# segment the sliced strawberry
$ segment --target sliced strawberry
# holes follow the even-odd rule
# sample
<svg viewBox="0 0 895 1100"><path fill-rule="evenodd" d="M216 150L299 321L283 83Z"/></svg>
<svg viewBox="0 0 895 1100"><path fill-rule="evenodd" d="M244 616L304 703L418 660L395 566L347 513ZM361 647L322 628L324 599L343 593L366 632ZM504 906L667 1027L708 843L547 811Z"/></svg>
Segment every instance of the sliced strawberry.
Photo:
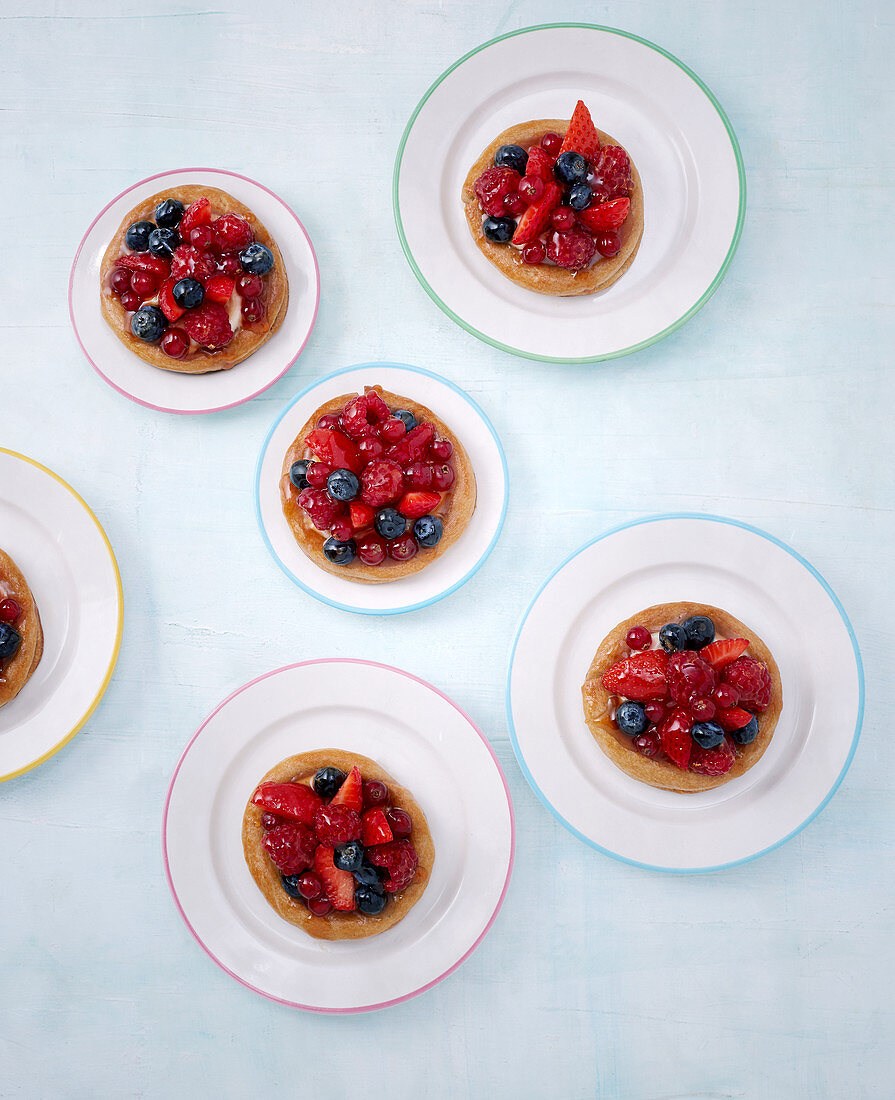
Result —
<svg viewBox="0 0 895 1100"><path fill-rule="evenodd" d="M559 205L562 193L560 187L551 180L546 183L544 194L538 202L529 206L518 222L512 241L516 245L528 243L536 238L546 225L551 213Z"/></svg>
<svg viewBox="0 0 895 1100"><path fill-rule="evenodd" d="M335 429L316 429L310 432L306 440L308 446L319 459L335 469L347 468L359 475L362 471L365 464L358 454L354 443L343 433Z"/></svg>
<svg viewBox="0 0 895 1100"><path fill-rule="evenodd" d="M159 279L167 278L170 273L170 266L167 261L148 252L128 254L118 257L115 262L115 266L132 271L144 271L152 274Z"/></svg>
<svg viewBox="0 0 895 1100"><path fill-rule="evenodd" d="M553 167L556 159L552 157L540 146L533 146L529 151L528 161L525 172L526 176L539 178L545 182L554 182Z"/></svg>
<svg viewBox="0 0 895 1100"><path fill-rule="evenodd" d="M355 909L355 885L352 873L335 867L333 860L334 851L332 847L321 845L315 850L313 867L323 883L325 895L336 911L351 911Z"/></svg>
<svg viewBox="0 0 895 1100"><path fill-rule="evenodd" d="M628 215L630 207L630 199L626 197L622 197L601 203L578 212L578 218L582 225L592 232L597 233L617 228L624 222Z"/></svg>
<svg viewBox="0 0 895 1100"><path fill-rule="evenodd" d="M362 780L359 768L355 765L352 769L331 801L330 805L344 805L360 814L363 809L363 797Z"/></svg>
<svg viewBox="0 0 895 1100"><path fill-rule="evenodd" d="M726 731L734 731L743 728L748 725L753 716L749 711L739 707L733 707L731 708L720 708L716 710L715 721Z"/></svg>
<svg viewBox="0 0 895 1100"><path fill-rule="evenodd" d="M579 100L572 115L559 155L567 151L577 152L592 164L596 161L601 147L598 135L589 111L583 101Z"/></svg>
<svg viewBox="0 0 895 1100"><path fill-rule="evenodd" d="M692 750L695 744L690 734L692 721L688 713L682 708L675 708L667 718L659 725L657 730L663 751L672 763L684 770L688 767Z"/></svg>
<svg viewBox="0 0 895 1100"><path fill-rule="evenodd" d="M317 809L323 804L321 798L311 787L297 783L264 783L257 788L252 799L253 804L281 817L287 817L307 825L313 824Z"/></svg>
<svg viewBox="0 0 895 1100"><path fill-rule="evenodd" d="M736 757L735 751L727 739L714 749L705 749L694 742L689 762L689 769L694 772L710 776L726 774L734 764Z"/></svg>
<svg viewBox="0 0 895 1100"><path fill-rule="evenodd" d="M208 279L205 284L205 297L213 301L224 304L229 301L233 293L235 286L235 280L225 275L218 275Z"/></svg>
<svg viewBox="0 0 895 1100"><path fill-rule="evenodd" d="M425 422L416 426L401 439L387 450L386 457L404 466L411 463L422 460L425 456L429 446L435 438L435 430L432 424Z"/></svg>
<svg viewBox="0 0 895 1100"><path fill-rule="evenodd" d="M651 650L637 653L614 664L603 674L602 681L603 687L611 693L638 701L646 701L665 698L668 692L666 677L668 657L664 650Z"/></svg>
<svg viewBox="0 0 895 1100"><path fill-rule="evenodd" d="M402 498L398 506L398 511L403 515L412 519L419 518L430 513L440 503L441 494L435 492L415 491L408 491Z"/></svg>
<svg viewBox="0 0 895 1100"><path fill-rule="evenodd" d="M747 639L738 638L734 639L724 639L714 641L700 650L700 655L712 665L716 670L724 667L742 655L747 649L750 643Z"/></svg>
<svg viewBox="0 0 895 1100"><path fill-rule="evenodd" d="M359 501L352 501L349 505L349 514L352 527L356 532L372 526L375 513L372 507Z"/></svg>
<svg viewBox="0 0 895 1100"><path fill-rule="evenodd" d="M367 810L363 815L362 820L363 831L362 840L365 847L391 842L394 838L393 833L384 810L378 807Z"/></svg>
<svg viewBox="0 0 895 1100"><path fill-rule="evenodd" d="M211 216L209 200L205 197L201 197L188 206L182 217L178 227L178 232L182 240L188 240L190 231L198 226L211 224Z"/></svg>
<svg viewBox="0 0 895 1100"><path fill-rule="evenodd" d="M170 321L176 321L185 313L185 309L178 305L173 296L172 290L176 280L170 279L164 281L160 288L158 296L158 304L166 318Z"/></svg>

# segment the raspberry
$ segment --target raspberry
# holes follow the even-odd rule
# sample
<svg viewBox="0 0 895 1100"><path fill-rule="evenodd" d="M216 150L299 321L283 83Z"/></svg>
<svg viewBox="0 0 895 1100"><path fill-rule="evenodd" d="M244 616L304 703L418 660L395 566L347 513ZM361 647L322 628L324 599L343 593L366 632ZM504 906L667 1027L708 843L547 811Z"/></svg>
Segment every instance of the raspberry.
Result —
<svg viewBox="0 0 895 1100"><path fill-rule="evenodd" d="M430 445L435 439L435 429L431 423L424 422L416 426L402 438L388 449L387 457L403 465L420 461L426 458Z"/></svg>
<svg viewBox="0 0 895 1100"><path fill-rule="evenodd" d="M340 425L345 434L354 439L358 439L372 434L380 422L389 418L390 414L388 408L377 393L373 392L356 397L346 405L340 416Z"/></svg>
<svg viewBox="0 0 895 1100"><path fill-rule="evenodd" d="M183 316L181 325L190 337L203 347L214 349L226 346L232 339L234 335L230 327L228 311L219 303L207 301Z"/></svg>
<svg viewBox="0 0 895 1100"><path fill-rule="evenodd" d="M632 181L630 171L630 160L625 150L619 146L607 146L602 146L594 164L594 170L598 185L602 185L609 193L611 197L629 195L632 187Z"/></svg>
<svg viewBox="0 0 895 1100"><path fill-rule="evenodd" d="M695 743L690 735L691 721L689 716L683 709L677 708L662 723L657 730L663 751L672 763L683 769L687 768Z"/></svg>
<svg viewBox="0 0 895 1100"><path fill-rule="evenodd" d="M299 874L312 865L317 844L317 840L312 829L304 824L288 822L276 826L268 831L262 840L262 845L281 874L288 875Z"/></svg>
<svg viewBox="0 0 895 1100"><path fill-rule="evenodd" d="M171 262L171 278L176 281L186 277L195 277L201 281L213 274L217 271L217 262L210 252L200 250L192 245L180 245L174 251Z"/></svg>
<svg viewBox="0 0 895 1100"><path fill-rule="evenodd" d="M744 656L736 659L723 670L723 680L731 684L739 690L739 704L750 704L762 711L769 705L771 697L771 676L765 665L754 658Z"/></svg>
<svg viewBox="0 0 895 1100"><path fill-rule="evenodd" d="M222 252L237 251L245 247L255 239L251 226L244 218L236 214L231 213L224 215L213 222L211 227L220 246Z"/></svg>
<svg viewBox="0 0 895 1100"><path fill-rule="evenodd" d="M396 893L410 884L414 877L418 862L417 854L412 843L405 838L388 843L371 847L366 850L366 857L369 863L376 867L385 869L388 873L383 885L387 893Z"/></svg>
<svg viewBox="0 0 895 1100"><path fill-rule="evenodd" d="M711 665L694 650L682 650L673 653L668 657L667 677L670 696L677 703L686 703L692 696L703 697L710 696L715 684L715 675Z"/></svg>
<svg viewBox="0 0 895 1100"><path fill-rule="evenodd" d="M585 268L594 256L596 249L594 238L588 233L578 230L552 233L548 240L547 255L556 265L567 269L578 270Z"/></svg>
<svg viewBox="0 0 895 1100"><path fill-rule="evenodd" d="M715 776L724 774L729 771L736 759L735 752L727 739L714 749L705 749L694 743L688 768L692 771L709 776Z"/></svg>
<svg viewBox="0 0 895 1100"><path fill-rule="evenodd" d="M518 172L507 167L495 167L488 168L475 182L473 188L484 213L496 217L505 216L504 197L517 191L521 178Z"/></svg>
<svg viewBox="0 0 895 1100"><path fill-rule="evenodd" d="M302 490L298 497L298 502L319 531L329 531L333 523L344 514L344 505L330 498L325 489L308 487Z"/></svg>
<svg viewBox="0 0 895 1100"><path fill-rule="evenodd" d="M362 830L361 819L357 812L345 805L323 805L316 811L314 827L318 841L326 846L335 847L360 838Z"/></svg>
<svg viewBox="0 0 895 1100"><path fill-rule="evenodd" d="M389 458L382 458L371 461L361 474L361 500L375 509L398 499L402 492L404 479L401 465Z"/></svg>

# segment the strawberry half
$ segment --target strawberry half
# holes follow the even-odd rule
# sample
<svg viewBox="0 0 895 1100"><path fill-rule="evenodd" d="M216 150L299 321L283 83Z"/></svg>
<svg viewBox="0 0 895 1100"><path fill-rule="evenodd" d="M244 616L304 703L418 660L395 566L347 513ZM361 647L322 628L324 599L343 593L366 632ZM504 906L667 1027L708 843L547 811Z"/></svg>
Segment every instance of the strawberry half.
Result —
<svg viewBox="0 0 895 1100"><path fill-rule="evenodd" d="M372 526L375 513L372 507L359 501L352 501L349 505L349 514L352 527L356 531Z"/></svg>
<svg viewBox="0 0 895 1100"><path fill-rule="evenodd" d="M206 280L204 289L205 297L211 300L219 303L226 304L230 299L233 293L235 286L235 279L224 275L217 275Z"/></svg>
<svg viewBox="0 0 895 1100"><path fill-rule="evenodd" d="M597 233L620 227L627 217L630 209L630 199L625 196L607 201L578 212L578 220L591 232Z"/></svg>
<svg viewBox="0 0 895 1100"><path fill-rule="evenodd" d="M179 306L173 297L172 291L176 281L172 279L167 279L161 286L158 297L158 304L166 318L170 321L176 321L185 313L185 309Z"/></svg>
<svg viewBox="0 0 895 1100"><path fill-rule="evenodd" d="M315 429L309 433L306 442L308 446L319 459L335 469L346 468L357 474L361 473L365 464L358 454L354 444L346 435L335 429Z"/></svg>
<svg viewBox="0 0 895 1100"><path fill-rule="evenodd" d="M362 778L358 767L354 766L331 801L330 805L343 805L360 814L363 809L363 799Z"/></svg>
<svg viewBox="0 0 895 1100"><path fill-rule="evenodd" d="M398 505L398 511L403 515L412 519L419 518L430 513L440 502L442 495L436 492L417 491L406 492Z"/></svg>
<svg viewBox="0 0 895 1100"><path fill-rule="evenodd" d="M198 226L211 224L211 216L209 200L205 197L201 197L189 205L184 213L178 226L178 233L183 241L189 241L189 232Z"/></svg>
<svg viewBox="0 0 895 1100"><path fill-rule="evenodd" d="M528 160L525 173L526 176L539 178L546 182L555 182L553 174L553 168L555 161L541 146L533 146L529 151Z"/></svg>
<svg viewBox="0 0 895 1100"><path fill-rule="evenodd" d="M739 707L731 707L733 708L719 709L716 711L715 720L726 732L734 731L743 728L748 725L753 716L749 711Z"/></svg>
<svg viewBox="0 0 895 1100"><path fill-rule="evenodd" d="M335 867L333 860L334 848L320 844L314 854L314 869L322 881L325 895L336 911L351 911L355 909L355 885L352 873Z"/></svg>
<svg viewBox="0 0 895 1100"><path fill-rule="evenodd" d="M614 664L604 673L601 681L604 688L611 693L638 701L646 701L665 698L669 691L666 680L668 657L664 650L651 650L637 653Z"/></svg>
<svg viewBox="0 0 895 1100"><path fill-rule="evenodd" d="M314 822L316 811L322 804L321 798L311 787L296 783L264 783L259 786L252 798L253 804L281 817L287 817L309 826Z"/></svg>
<svg viewBox="0 0 895 1100"><path fill-rule="evenodd" d="M601 147L598 135L589 111L583 101L579 100L572 115L559 155L567 151L577 152L593 165L596 160Z"/></svg>
<svg viewBox="0 0 895 1100"><path fill-rule="evenodd" d="M363 830L362 839L364 847L391 842L394 838L393 833L383 808L376 807L370 809L363 814L362 821Z"/></svg>
<svg viewBox="0 0 895 1100"><path fill-rule="evenodd" d="M714 641L700 650L700 655L711 664L713 668L718 669L725 667L743 654L748 648L750 643L747 639L738 638L736 639L724 639Z"/></svg>
<svg viewBox="0 0 895 1100"><path fill-rule="evenodd" d="M551 180L546 182L544 194L540 200L528 207L519 220L511 242L516 245L528 243L536 238L546 225L551 213L559 205L562 193L560 187Z"/></svg>
<svg viewBox="0 0 895 1100"><path fill-rule="evenodd" d="M155 275L158 279L167 278L170 273L170 265L166 260L147 252L129 254L118 257L115 262L115 266L132 271L144 271Z"/></svg>
<svg viewBox="0 0 895 1100"><path fill-rule="evenodd" d="M435 440L435 430L432 424L424 422L416 426L395 444L386 451L386 457L402 465L406 465L416 461L421 461L425 456L429 446Z"/></svg>
<svg viewBox="0 0 895 1100"><path fill-rule="evenodd" d="M695 744L690 734L692 722L687 712L682 708L676 708L659 726L657 731L663 751L672 763L684 770L688 767L692 750Z"/></svg>

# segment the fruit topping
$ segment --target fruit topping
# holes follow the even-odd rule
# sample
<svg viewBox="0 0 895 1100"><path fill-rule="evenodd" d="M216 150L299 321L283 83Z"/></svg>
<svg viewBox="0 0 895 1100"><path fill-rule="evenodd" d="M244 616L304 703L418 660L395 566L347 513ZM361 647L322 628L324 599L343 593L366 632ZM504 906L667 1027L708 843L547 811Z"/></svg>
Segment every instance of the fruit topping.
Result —
<svg viewBox="0 0 895 1100"><path fill-rule="evenodd" d="M406 561L412 559L417 554L419 547L411 532L409 531L404 534L394 539L387 542L387 550L388 556L397 561Z"/></svg>
<svg viewBox="0 0 895 1100"><path fill-rule="evenodd" d="M146 271L152 273L160 280L167 277L171 270L168 261L148 253L132 253L118 257L115 261L115 266L130 271Z"/></svg>
<svg viewBox="0 0 895 1100"><path fill-rule="evenodd" d="M513 245L524 245L535 240L547 224L551 214L559 205L562 193L560 188L552 179L546 185L543 197L537 202L532 204L521 217L517 225L512 239Z"/></svg>
<svg viewBox="0 0 895 1100"><path fill-rule="evenodd" d="M363 787L361 775L358 767L354 766L332 799L331 805L344 805L359 815L363 809Z"/></svg>
<svg viewBox="0 0 895 1100"><path fill-rule="evenodd" d="M687 644L686 632L680 624L674 623L669 623L662 627L659 633L659 640L660 644L665 651L669 653L682 650L687 648Z"/></svg>
<svg viewBox="0 0 895 1100"><path fill-rule="evenodd" d="M716 710L716 704L711 698L703 697L698 697L690 700L688 707L691 717L699 721L709 721L715 716Z"/></svg>
<svg viewBox="0 0 895 1100"><path fill-rule="evenodd" d="M364 846L368 847L391 842L394 838L393 832L388 821L385 811L380 807L374 807L365 812L362 819L362 837Z"/></svg>
<svg viewBox="0 0 895 1100"><path fill-rule="evenodd" d="M601 146L598 134L593 122L589 111L583 101L578 100L568 126L565 137L560 147L559 154L560 160L565 152L572 151L581 155L584 159L592 164L598 159Z"/></svg>
<svg viewBox="0 0 895 1100"><path fill-rule="evenodd" d="M522 258L524 263L532 265L536 265L542 263L546 257L546 250L541 242L538 240L524 246L522 250Z"/></svg>
<svg viewBox="0 0 895 1100"><path fill-rule="evenodd" d="M717 670L724 668L743 654L748 649L749 641L745 639L721 639L712 642L701 651L701 656L706 660ZM721 702L721 705L734 705Z"/></svg>
<svg viewBox="0 0 895 1100"><path fill-rule="evenodd" d="M221 252L238 251L245 248L254 241L254 234L251 226L246 219L236 213L228 213L211 223L211 227Z"/></svg>
<svg viewBox="0 0 895 1100"><path fill-rule="evenodd" d="M651 648L652 640L651 632L643 626L634 626L626 633L626 644L630 649L637 650L646 650Z"/></svg>
<svg viewBox="0 0 895 1100"><path fill-rule="evenodd" d="M611 693L639 701L664 698L667 694L666 676L668 663L668 656L662 650L652 650L647 652L637 653L614 664L602 676L602 686Z"/></svg>
<svg viewBox="0 0 895 1100"><path fill-rule="evenodd" d="M360 490L360 483L357 475L350 470L342 468L333 470L328 476L326 485L327 491L332 498L338 501L347 502L353 500L358 494Z"/></svg>
<svg viewBox="0 0 895 1100"><path fill-rule="evenodd" d="M613 230L599 234L595 239L596 249L603 257L609 258L618 254L621 249L621 241L617 232Z"/></svg>
<svg viewBox="0 0 895 1100"><path fill-rule="evenodd" d="M746 745L752 743L758 735L759 730L757 718L753 715L750 715L750 720L746 725L732 730L731 735L733 741L740 745Z"/></svg>
<svg viewBox="0 0 895 1100"><path fill-rule="evenodd" d="M696 744L706 749L715 748L724 741L724 730L717 723L710 721L693 722L690 730L690 734Z"/></svg>
<svg viewBox="0 0 895 1100"><path fill-rule="evenodd" d="M385 870L388 874L383 883L384 890L389 893L396 893L408 886L414 877L418 864L418 858L414 847L409 839L398 839L386 844L374 846L367 849L367 859L374 866Z"/></svg>
<svg viewBox="0 0 895 1100"><path fill-rule="evenodd" d="M671 713L657 728L659 738L663 752L674 764L683 769L687 769L694 742L690 734L692 723L690 717L684 709L676 708Z"/></svg>
<svg viewBox="0 0 895 1100"><path fill-rule="evenodd" d="M542 136L540 143L541 146L549 156L555 159L558 155L562 148L563 143L563 139L559 134L549 131Z"/></svg>
<svg viewBox="0 0 895 1100"><path fill-rule="evenodd" d="M15 655L18 650L22 640L22 636L11 626L9 622L0 622L0 660L6 659Z"/></svg>
<svg viewBox="0 0 895 1100"><path fill-rule="evenodd" d="M154 228L150 233L148 239L148 247L150 252L157 257L169 259L180 243L180 237L176 230L165 228Z"/></svg>
<svg viewBox="0 0 895 1100"><path fill-rule="evenodd" d="M266 832L261 842L263 847L279 871L284 875L297 875L309 867L314 859L317 840L314 831L306 825L296 822L284 822Z"/></svg>
<svg viewBox="0 0 895 1100"><path fill-rule="evenodd" d="M379 508L398 499L402 495L403 481L402 465L390 458L375 459L368 464L361 474L361 500L372 508Z"/></svg>
<svg viewBox="0 0 895 1100"><path fill-rule="evenodd" d="M634 748L639 754L649 758L656 756L661 752L662 748L658 733L654 730L650 730L645 733L639 735L633 739L632 744Z"/></svg>
<svg viewBox="0 0 895 1100"><path fill-rule="evenodd" d="M171 262L171 277L176 280L190 277L203 280L216 273L217 266L213 256L208 251L203 251L192 245L181 245L174 252Z"/></svg>
<svg viewBox="0 0 895 1100"><path fill-rule="evenodd" d="M337 868L353 872L361 867L364 857L364 846L357 840L353 840L345 844L335 847L333 861Z"/></svg>
<svg viewBox="0 0 895 1100"><path fill-rule="evenodd" d="M517 192L521 182L519 173L511 168L494 166L487 169L474 183L474 191L484 213L494 218L501 218L505 212L504 198Z"/></svg>
<svg viewBox="0 0 895 1100"><path fill-rule="evenodd" d="M649 725L649 720L646 715L644 706L640 703L627 700L616 709L615 722L621 732L630 737L634 737L646 731Z"/></svg>
<svg viewBox="0 0 895 1100"><path fill-rule="evenodd" d="M211 211L209 201L204 195L188 206L182 216L178 226L181 237L186 238L191 230L200 225L209 225L211 221Z"/></svg>
<svg viewBox="0 0 895 1100"><path fill-rule="evenodd" d="M715 776L726 774L732 767L736 758L734 748L725 740L715 748L706 749L697 744L694 744L689 763L690 770L708 776Z"/></svg>
<svg viewBox="0 0 895 1100"><path fill-rule="evenodd" d="M346 435L356 440L371 435L382 421L389 419L391 415L387 406L378 393L372 390L349 401L337 419Z"/></svg>
<svg viewBox="0 0 895 1100"><path fill-rule="evenodd" d="M632 187L632 182L630 170L630 161L627 153L622 147L607 145L602 147L596 160L593 165L595 179L595 183L603 187L611 198L630 194Z"/></svg>
<svg viewBox="0 0 895 1100"><path fill-rule="evenodd" d="M174 283L171 289L171 293L175 302L184 310L195 308L201 304L205 296L205 291L201 282L191 277L186 277Z"/></svg>
<svg viewBox="0 0 895 1100"><path fill-rule="evenodd" d="M358 884L355 890L355 900L357 911L369 916L375 916L382 912L387 902L387 897L382 888L371 885Z"/></svg>
<svg viewBox="0 0 895 1100"><path fill-rule="evenodd" d="M365 565L372 566L378 566L388 557L385 540L373 532L368 532L357 542L358 556Z"/></svg>
<svg viewBox="0 0 895 1100"><path fill-rule="evenodd" d="M412 490L404 494L398 506L398 511L403 515L411 519L416 519L428 514L440 503L441 497L440 493Z"/></svg>
<svg viewBox="0 0 895 1100"><path fill-rule="evenodd" d="M307 905L310 912L317 916L325 916L331 912L333 907L330 901L324 896L307 901Z"/></svg>
<svg viewBox="0 0 895 1100"><path fill-rule="evenodd" d="M412 820L409 814L405 811L396 807L391 807L386 810L386 816L395 838L405 838L410 836L412 829Z"/></svg>
<svg viewBox="0 0 895 1100"><path fill-rule="evenodd" d="M416 426L388 449L387 457L403 465L421 460L426 456L427 451L435 440L435 430L433 424L423 423Z"/></svg>
<svg viewBox="0 0 895 1100"><path fill-rule="evenodd" d="M323 892L323 884L319 876L315 873L311 871L307 871L298 877L296 884L298 895L307 900L311 900L320 896Z"/></svg>
<svg viewBox="0 0 895 1100"><path fill-rule="evenodd" d="M334 846L346 844L350 841L359 840L362 830L360 817L357 812L346 805L331 802L327 805L319 805L314 816L314 828L318 840L321 844Z"/></svg>
<svg viewBox="0 0 895 1100"><path fill-rule="evenodd" d="M334 864L332 847L321 844L314 853L313 868L322 883L326 900L336 911L353 911L355 907L355 882L351 872L339 869ZM310 910L316 913L315 909Z"/></svg>
<svg viewBox="0 0 895 1100"><path fill-rule="evenodd" d="M629 214L630 206L630 200L626 197L622 197L590 206L579 213L579 221L591 232L597 234L616 229L623 224Z"/></svg>
<svg viewBox="0 0 895 1100"><path fill-rule="evenodd" d="M21 605L11 596L0 601L0 621L7 623L13 623L21 616L23 609Z"/></svg>
<svg viewBox="0 0 895 1100"><path fill-rule="evenodd" d="M396 539L403 535L407 526L407 519L394 508L383 508L374 515L374 526L377 533L386 540Z"/></svg>
<svg viewBox="0 0 895 1100"><path fill-rule="evenodd" d="M685 619L681 624L686 634L687 640L687 648L698 650L712 642L715 636L715 627L713 622L708 616L697 615Z"/></svg>
<svg viewBox="0 0 895 1100"><path fill-rule="evenodd" d="M225 275L215 275L206 280L204 288L204 293L205 297L212 301L225 304L229 301L233 294L235 283L233 278Z"/></svg>
<svg viewBox="0 0 895 1100"><path fill-rule="evenodd" d="M722 673L723 680L733 685L738 690L740 703L753 706L762 711L770 704L772 686L770 673L763 663L751 657L741 656L725 667Z"/></svg>
<svg viewBox="0 0 895 1100"><path fill-rule="evenodd" d="M578 270L586 268L595 255L596 249L594 238L586 232L573 230L566 232L555 232L549 236L547 250L547 255L556 265L567 269Z"/></svg>
<svg viewBox="0 0 895 1100"><path fill-rule="evenodd" d="M560 152L553 169L554 174L559 181L568 186L579 184L586 180L588 169L587 159L579 153L569 150Z"/></svg>
<svg viewBox="0 0 895 1100"><path fill-rule="evenodd" d="M267 783L259 785L252 798L253 804L263 807L267 812L301 822L306 825L313 825L317 811L322 805L321 797L310 787L300 783Z"/></svg>
<svg viewBox="0 0 895 1100"><path fill-rule="evenodd" d="M365 780L362 785L363 795L363 804L366 809L385 806L389 798L389 790L385 783L378 780Z"/></svg>
<svg viewBox="0 0 895 1100"><path fill-rule="evenodd" d="M551 213L550 220L550 225L555 229L559 231L566 231L571 229L575 226L577 219L573 210L567 206L560 206Z"/></svg>
<svg viewBox="0 0 895 1100"><path fill-rule="evenodd" d="M232 339L234 334L230 326L228 312L220 303L205 301L202 305L186 314L182 321L182 326L191 339L201 346L208 349L218 349L227 345Z"/></svg>
<svg viewBox="0 0 895 1100"><path fill-rule="evenodd" d="M322 799L331 800L345 781L347 775L339 769L329 766L318 770L315 774L312 784L315 791Z"/></svg>
<svg viewBox="0 0 895 1100"><path fill-rule="evenodd" d="M238 252L239 259L242 269L246 272L258 275L263 275L270 271L275 263L271 250L258 242L254 242Z"/></svg>
<svg viewBox="0 0 895 1100"><path fill-rule="evenodd" d="M263 282L260 276L252 274L243 274L236 277L235 284L237 291L242 298L252 298L259 297L263 290ZM336 426L336 422L331 426Z"/></svg>
<svg viewBox="0 0 895 1100"><path fill-rule="evenodd" d="M139 339L145 342L154 342L160 339L168 325L168 321L158 307L149 305L139 308L134 314L131 320L131 332Z"/></svg>
<svg viewBox="0 0 895 1100"><path fill-rule="evenodd" d="M312 462L308 467L306 477L309 485L315 488L325 488L329 475L332 471L332 467L326 463L322 462Z"/></svg>
<svg viewBox="0 0 895 1100"><path fill-rule="evenodd" d="M693 650L682 650L671 654L667 660L667 672L668 694L677 703L686 703L692 696L701 697L709 696L715 685L715 675L711 665Z"/></svg>
<svg viewBox="0 0 895 1100"><path fill-rule="evenodd" d="M495 166L512 169L521 176L525 174L529 155L520 145L508 144L499 147L494 157Z"/></svg>
<svg viewBox="0 0 895 1100"><path fill-rule="evenodd" d="M158 226L166 228L173 228L179 226L184 214L184 206L179 200L172 198L166 198L157 205L154 212L155 221Z"/></svg>
<svg viewBox="0 0 895 1100"><path fill-rule="evenodd" d="M486 216L482 222L482 230L485 237L489 240L496 243L507 243L512 240L516 227L515 221L510 217L500 217Z"/></svg>
<svg viewBox="0 0 895 1100"><path fill-rule="evenodd" d="M256 324L263 320L266 312L266 308L260 298L248 298L243 300L240 309L241 316L244 323L248 325Z"/></svg>
<svg viewBox="0 0 895 1100"><path fill-rule="evenodd" d="M347 469L359 474L363 468L363 464L352 441L340 431L333 429L314 429L309 434L306 441L308 446L317 457L334 469L339 468Z"/></svg>
<svg viewBox="0 0 895 1100"><path fill-rule="evenodd" d="M349 537L342 539L334 535L324 541L322 548L323 554L331 564L342 566L350 565L357 555L357 545L354 539Z"/></svg>
<svg viewBox="0 0 895 1100"><path fill-rule="evenodd" d="M134 252L146 252L149 248L149 238L150 234L156 227L152 222L146 221L138 221L129 226L125 234L125 243L128 249Z"/></svg>
<svg viewBox="0 0 895 1100"><path fill-rule="evenodd" d="M301 491L298 498L298 504L307 514L316 528L321 531L329 531L336 520L344 514L344 505L340 502L333 500L324 489L307 487Z"/></svg>
<svg viewBox="0 0 895 1100"><path fill-rule="evenodd" d="M754 716L749 711L736 706L730 708L720 709L716 711L716 721L727 731L731 732L746 727Z"/></svg>

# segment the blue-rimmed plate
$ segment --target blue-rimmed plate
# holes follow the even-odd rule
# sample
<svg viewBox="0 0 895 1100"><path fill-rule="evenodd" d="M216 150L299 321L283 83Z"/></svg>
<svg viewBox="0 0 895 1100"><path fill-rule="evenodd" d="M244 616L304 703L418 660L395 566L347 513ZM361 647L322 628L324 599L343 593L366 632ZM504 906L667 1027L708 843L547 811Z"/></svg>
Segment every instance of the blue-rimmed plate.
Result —
<svg viewBox="0 0 895 1100"><path fill-rule="evenodd" d="M864 685L860 655L850 621L829 585L805 559L770 534L731 519L702 515L670 515L644 518L608 532L580 548L547 579L525 614L513 647L507 683L507 708L512 740L522 770L541 801L573 833L593 847L624 861L658 870L692 872L715 870L753 859L789 840L817 815L841 783L856 748L863 712ZM598 645L615 625L647 606L680 600L701 602L724 608L755 630L768 645L779 665L783 687L783 711L768 750L745 775L708 792L682 794L655 789L624 774L603 754L584 722L580 688Z"/></svg>
<svg viewBox="0 0 895 1100"><path fill-rule="evenodd" d="M281 568L299 587L324 602L343 610L375 615L396 614L426 607L458 589L478 571L497 542L505 518L508 496L508 477L505 453L493 427L481 408L459 387L432 372L411 365L388 362L371 362L344 368L314 382L295 397L278 416L263 443L256 468L255 489L256 513L264 542ZM477 506L468 527L447 552L418 573L382 584L359 584L320 569L300 549L282 512L279 484L284 456L295 437L316 409L331 398L376 384L428 406L451 428L469 455L477 483Z"/></svg>
<svg viewBox="0 0 895 1100"><path fill-rule="evenodd" d="M738 244L745 214L745 173L736 137L718 100L694 72L667 51L643 39L612 28L581 24L557 24L526 28L491 40L462 57L434 82L412 114L397 152L393 183L393 204L399 239L413 271L430 297L449 317L478 338L510 353L546 362L593 362L632 353L672 333L702 307L722 280ZM597 125L627 148L643 180L645 227L639 253L623 277L603 293L566 298L542 296L509 281L479 251L468 230L460 193L465 176L484 148L505 128L534 119L569 118L579 97L586 102Z"/></svg>

